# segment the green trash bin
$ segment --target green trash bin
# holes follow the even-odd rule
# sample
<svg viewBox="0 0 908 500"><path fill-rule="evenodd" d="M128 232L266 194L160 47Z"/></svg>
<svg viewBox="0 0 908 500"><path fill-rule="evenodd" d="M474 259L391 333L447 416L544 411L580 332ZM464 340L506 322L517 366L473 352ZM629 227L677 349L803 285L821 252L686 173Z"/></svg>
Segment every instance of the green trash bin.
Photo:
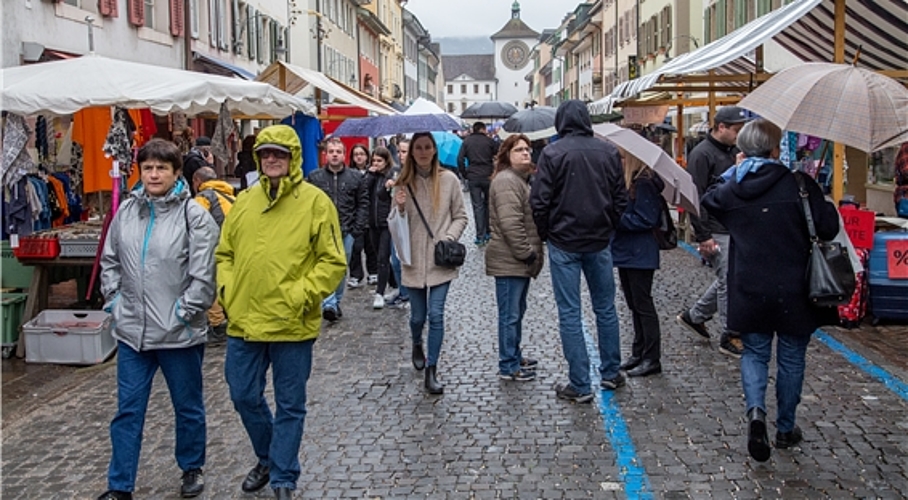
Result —
<svg viewBox="0 0 908 500"><path fill-rule="evenodd" d="M2 302L2 340L0 340L0 347L2 347L2 357L5 359L9 358L13 352L19 339L19 332L22 322L22 317L25 307L27 299L27 294L23 293L2 293Z"/></svg>
<svg viewBox="0 0 908 500"><path fill-rule="evenodd" d="M23 265L15 258L9 240L3 240L0 246L0 254L2 254L2 269L0 269L0 287L5 288L15 288L28 289L31 284L33 267Z"/></svg>

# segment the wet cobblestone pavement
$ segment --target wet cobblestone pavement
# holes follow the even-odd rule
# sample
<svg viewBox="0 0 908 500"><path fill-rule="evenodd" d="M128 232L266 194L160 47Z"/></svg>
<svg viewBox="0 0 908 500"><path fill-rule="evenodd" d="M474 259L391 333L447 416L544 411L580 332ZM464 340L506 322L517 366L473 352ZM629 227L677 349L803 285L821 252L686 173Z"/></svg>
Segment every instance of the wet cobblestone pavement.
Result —
<svg viewBox="0 0 908 500"><path fill-rule="evenodd" d="M672 318L709 284L711 274L683 249L666 252L653 290L663 327L663 375L631 380L615 393L598 393L592 405L573 405L555 398L553 384L567 379L557 331L557 314L547 271L531 285L524 341L526 355L540 360L539 377L532 382L508 382L497 379L497 324L493 279L484 275L482 251L471 246L467 261L448 298L445 341L438 372L446 393L438 398L424 394L422 374L410 366L407 309L372 310L369 289L347 290L342 321L325 327L316 348L301 459L303 470L296 498L667 498L908 498L908 346L908 327L897 325L850 331L832 330L811 343L799 422L806 437L800 448L773 451L771 461L759 464L748 457L738 362L717 352L718 341L706 342L679 327ZM110 452L108 426L116 407L115 364L84 369L61 368L33 392L10 384L28 384L29 376L12 376L4 360L2 495L3 499L90 499L106 490L106 470ZM205 364L209 433L204 498L255 498L240 491L239 484L256 459L230 402L223 374L224 347L207 350ZM136 494L137 498L178 498L180 473L173 458L173 413L162 377L158 376L150 403ZM632 333L628 311L619 291L617 300L625 355L629 352ZM767 397L770 418L775 412L773 398ZM583 316L591 323L592 313L586 302Z"/></svg>

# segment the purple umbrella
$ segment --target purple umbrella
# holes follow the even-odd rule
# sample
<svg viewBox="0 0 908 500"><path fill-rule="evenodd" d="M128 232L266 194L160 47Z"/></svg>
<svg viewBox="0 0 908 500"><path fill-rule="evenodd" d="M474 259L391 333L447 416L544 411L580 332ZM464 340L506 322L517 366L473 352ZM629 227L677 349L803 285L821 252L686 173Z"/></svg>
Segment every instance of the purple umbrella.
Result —
<svg viewBox="0 0 908 500"><path fill-rule="evenodd" d="M379 137L398 134L422 132L459 130L460 126L455 120L446 114L421 114L413 115L399 114L362 118L353 118L343 121L334 132L333 136L344 137Z"/></svg>

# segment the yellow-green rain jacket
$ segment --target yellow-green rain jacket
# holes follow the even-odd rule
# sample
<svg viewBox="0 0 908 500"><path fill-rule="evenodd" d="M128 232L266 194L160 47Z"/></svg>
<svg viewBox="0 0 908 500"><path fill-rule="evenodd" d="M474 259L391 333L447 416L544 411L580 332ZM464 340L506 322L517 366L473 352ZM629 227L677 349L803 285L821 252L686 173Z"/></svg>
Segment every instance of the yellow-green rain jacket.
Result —
<svg viewBox="0 0 908 500"><path fill-rule="evenodd" d="M282 178L275 198L270 195L270 179L262 174L259 158L254 156L261 182L240 194L224 223L216 252L218 296L229 318L228 335L251 341L281 342L310 340L318 337L321 323L321 301L336 289L346 272L346 259L337 212L331 200L322 190L305 182L302 173L301 144L294 130L285 124L264 128L257 137L256 147L262 144L279 144L291 150L289 175Z"/></svg>

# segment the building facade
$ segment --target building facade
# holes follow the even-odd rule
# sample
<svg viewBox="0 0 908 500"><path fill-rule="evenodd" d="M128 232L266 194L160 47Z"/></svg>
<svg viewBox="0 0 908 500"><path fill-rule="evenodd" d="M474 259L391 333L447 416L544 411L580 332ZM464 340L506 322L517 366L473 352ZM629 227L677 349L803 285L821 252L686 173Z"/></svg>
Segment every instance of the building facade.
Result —
<svg viewBox="0 0 908 500"><path fill-rule="evenodd" d="M527 101L530 89L526 79L526 75L531 61L531 51L537 40L539 34L524 23L520 17L520 8L519 1L515 0L511 9L511 18L500 30L491 36L494 46L495 71L494 76L497 83L496 100L507 102L521 108Z"/></svg>
<svg viewBox="0 0 908 500"><path fill-rule="evenodd" d="M497 83L495 72L495 55L456 55L441 57L445 80L444 103L444 108L448 113L460 114L469 106L478 102L498 100Z"/></svg>

